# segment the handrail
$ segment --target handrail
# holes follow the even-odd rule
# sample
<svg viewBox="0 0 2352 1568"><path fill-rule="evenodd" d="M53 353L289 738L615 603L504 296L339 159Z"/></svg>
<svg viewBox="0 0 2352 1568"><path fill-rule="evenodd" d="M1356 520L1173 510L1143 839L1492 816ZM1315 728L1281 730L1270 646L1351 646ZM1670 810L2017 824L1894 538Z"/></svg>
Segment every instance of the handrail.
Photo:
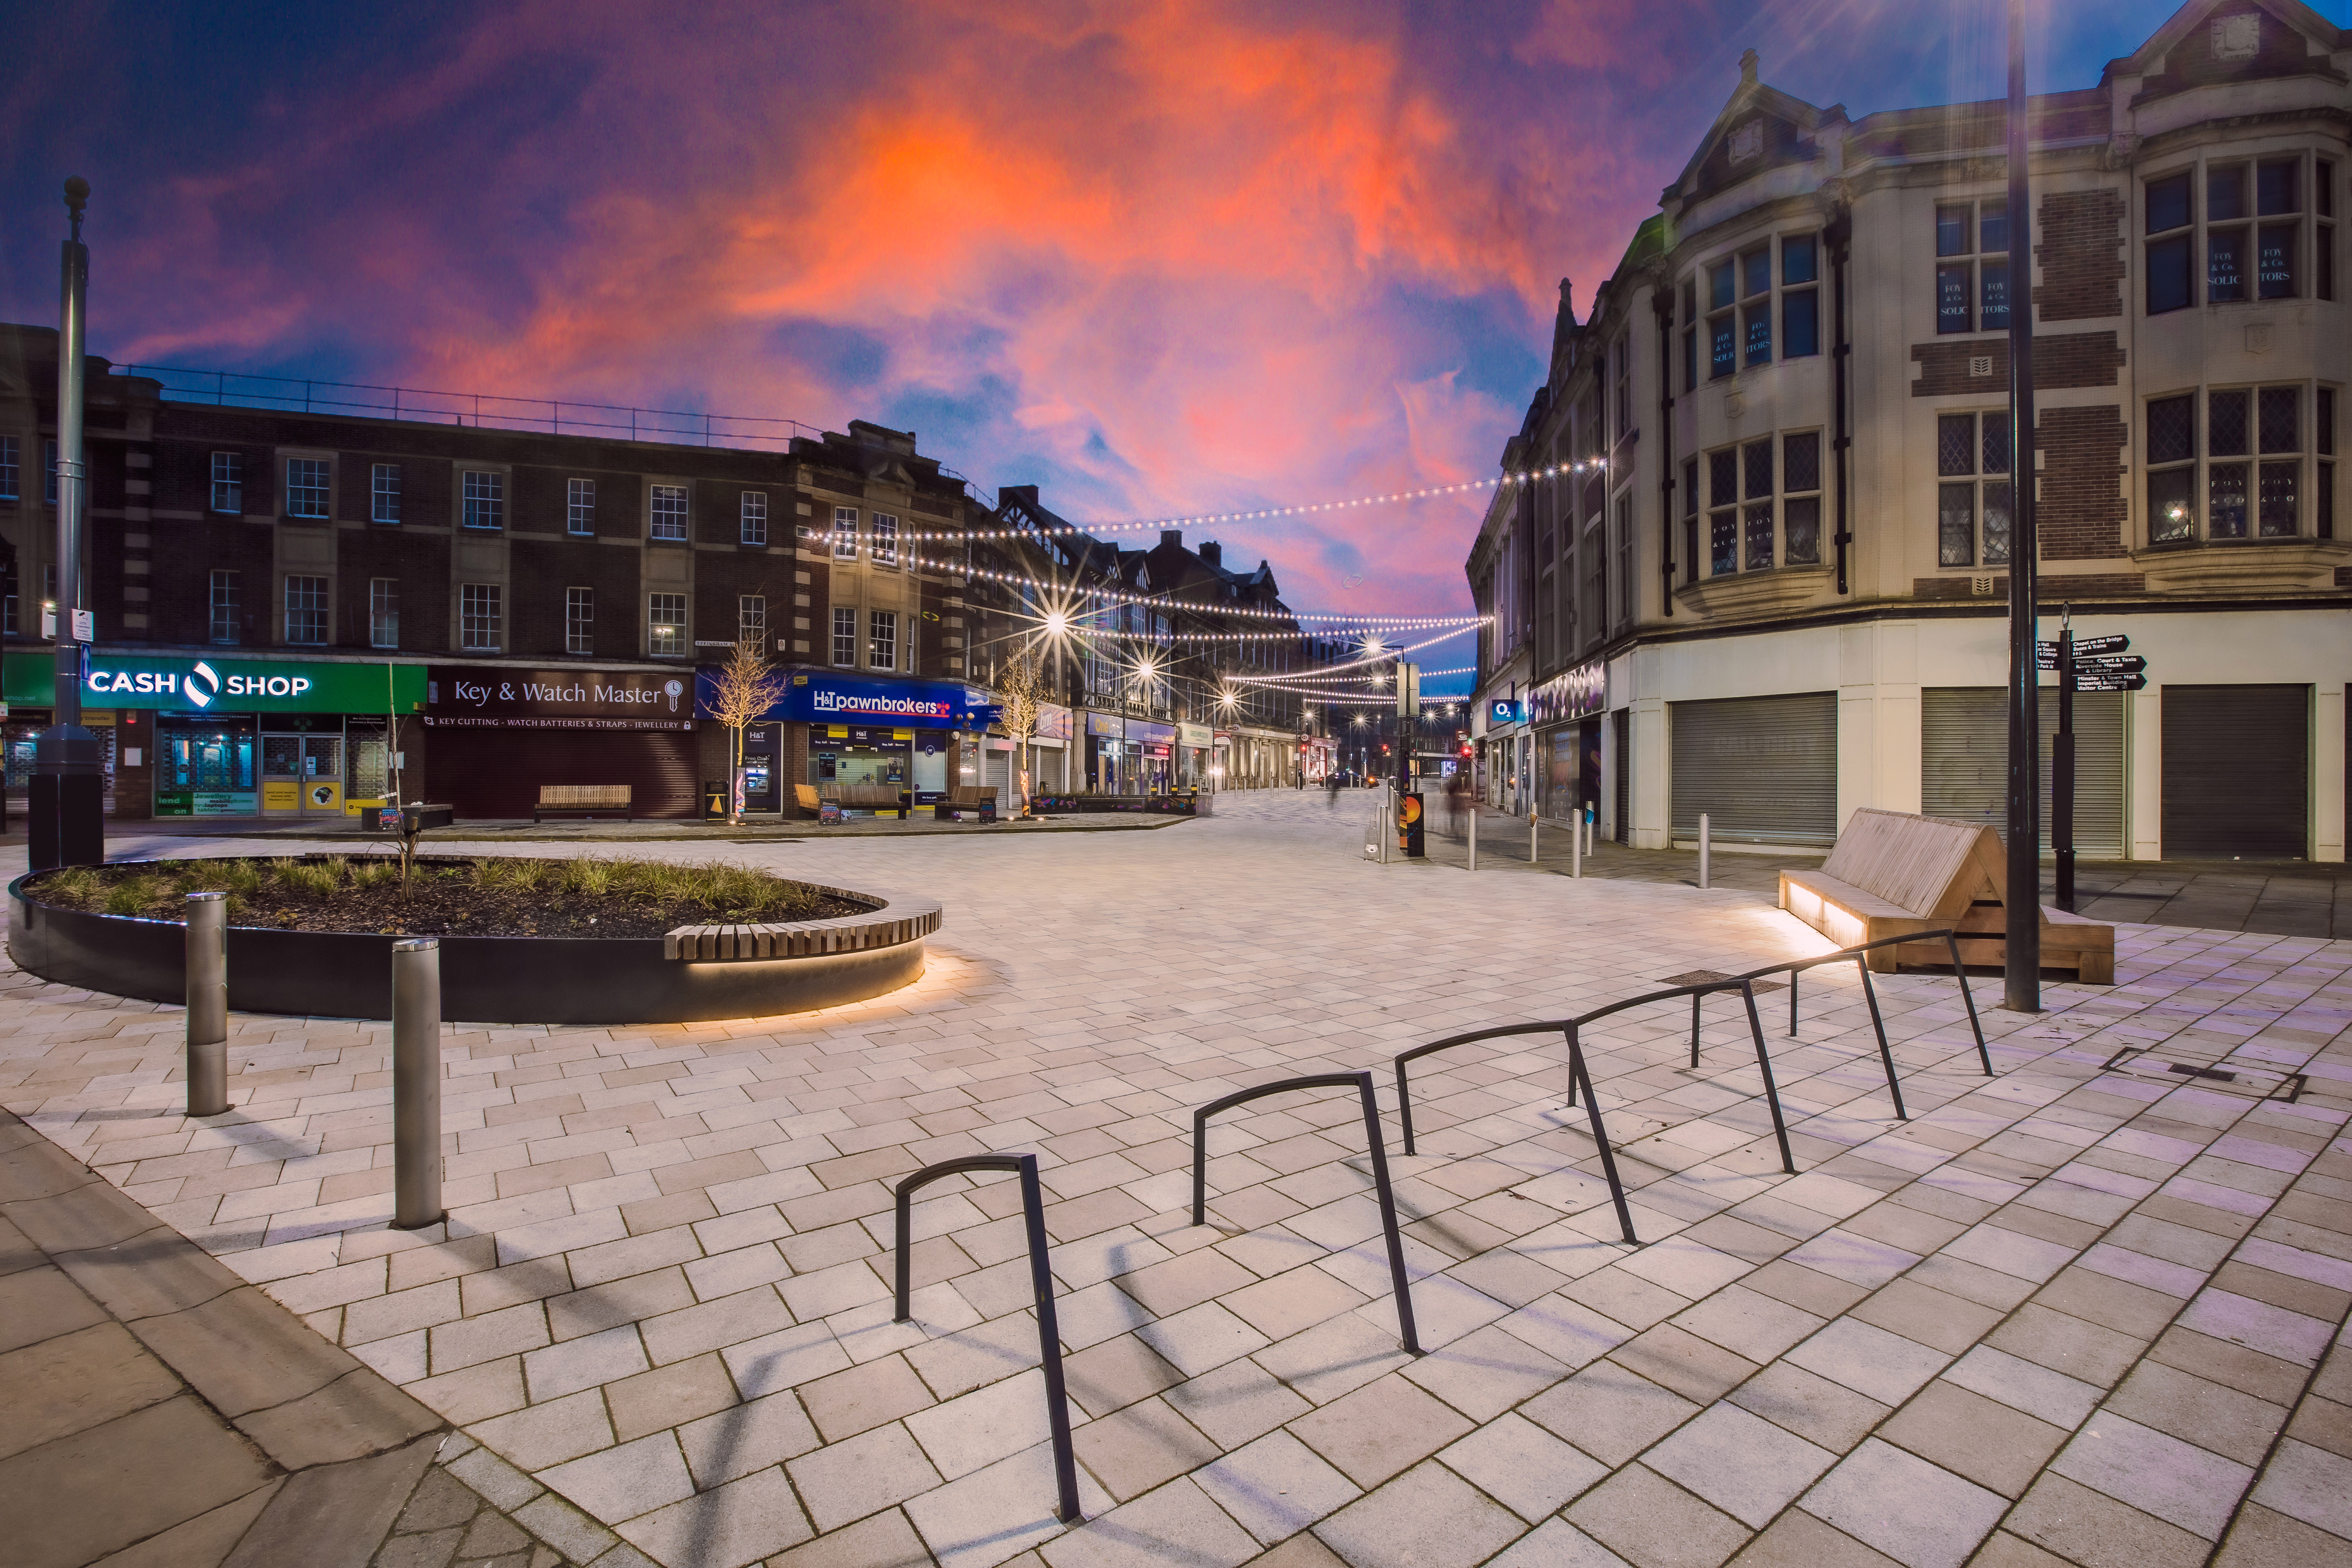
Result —
<svg viewBox="0 0 2352 1568"><path fill-rule="evenodd" d="M1058 1492L1056 1517L1067 1524L1081 1521L1074 1454L1036 1155L982 1154L955 1158L927 1166L901 1180L895 1188L897 1228L895 1322L910 1321L910 1199L915 1190L946 1175L979 1171L1015 1172L1020 1179Z"/></svg>
<svg viewBox="0 0 2352 1568"><path fill-rule="evenodd" d="M1418 1343L1393 1195L1370 1070L1301 1076L1239 1090L1195 1110L1193 1188L1192 1222L1195 1226L1205 1223L1205 1128L1210 1116L1237 1105L1291 1089L1353 1086L1359 1089L1400 1324L1402 1349L1414 1355L1425 1353Z"/></svg>

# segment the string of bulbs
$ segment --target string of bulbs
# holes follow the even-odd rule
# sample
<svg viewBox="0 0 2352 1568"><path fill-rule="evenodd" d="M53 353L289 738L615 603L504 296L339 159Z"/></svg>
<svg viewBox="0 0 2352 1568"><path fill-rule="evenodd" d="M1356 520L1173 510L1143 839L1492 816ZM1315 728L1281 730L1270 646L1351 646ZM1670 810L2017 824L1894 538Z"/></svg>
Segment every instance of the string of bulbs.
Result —
<svg viewBox="0 0 2352 1568"><path fill-rule="evenodd" d="M956 542L970 541L1087 536L1098 533L1139 531L1307 516L1379 505L1412 501L1604 470L1610 465L1605 458L1559 464L1518 473L1508 472L1452 484L1288 506L1128 521L1050 524L1040 521L1023 528L951 531L916 531L899 533L898 538L908 542Z"/></svg>
<svg viewBox="0 0 2352 1568"><path fill-rule="evenodd" d="M1094 587L1076 589L1070 584L1048 583L1024 574L1000 573L936 558L908 556L910 563L948 573L979 577L1013 585L1034 587L1051 593L1074 593L1119 603L1190 609L1214 615L1294 622L1305 620L1355 624L1380 621L1395 627L1466 626L1486 624L1490 616L1401 617L1368 612L1274 611L1174 599L1154 595L1137 595Z"/></svg>

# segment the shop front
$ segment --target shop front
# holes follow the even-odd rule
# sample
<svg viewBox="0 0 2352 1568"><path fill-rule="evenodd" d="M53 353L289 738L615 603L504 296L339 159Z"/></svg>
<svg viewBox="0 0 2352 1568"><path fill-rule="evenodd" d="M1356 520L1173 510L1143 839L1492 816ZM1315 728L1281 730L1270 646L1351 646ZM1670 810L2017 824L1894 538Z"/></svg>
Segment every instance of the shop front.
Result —
<svg viewBox="0 0 2352 1568"><path fill-rule="evenodd" d="M384 797L392 785L393 725L421 709L426 680L419 666L350 661L131 654L93 650L83 683L83 723L99 736L105 763L108 809L122 816L343 816ZM30 738L50 717L46 708L36 723L15 701L19 685L50 699L52 655L10 655L6 680L13 716L7 739L9 784L17 784L19 750L29 773Z"/></svg>
<svg viewBox="0 0 2352 1568"><path fill-rule="evenodd" d="M746 732L747 792L759 810L780 808L791 783L815 786L887 785L910 793L915 806L946 802L952 784L981 784L985 766L978 742L999 714L986 694L959 682L887 679L812 667L788 667L779 672L782 693ZM697 670L694 712L712 723L719 670L707 665ZM762 756L773 756L773 806L758 803L758 768ZM793 757L805 754L805 777L790 778Z"/></svg>
<svg viewBox="0 0 2352 1568"><path fill-rule="evenodd" d="M1136 787L1129 793L1166 795L1172 788L1176 728L1173 724L1130 719L1126 721L1126 742L1135 765Z"/></svg>
<svg viewBox="0 0 2352 1568"><path fill-rule="evenodd" d="M1179 788L1197 788L1211 786L1210 770L1214 755L1214 731L1207 725L1181 722L1176 725L1176 779Z"/></svg>
<svg viewBox="0 0 2352 1568"><path fill-rule="evenodd" d="M1588 806L1598 808L1601 800L1603 716L1606 710L1606 665L1594 660L1564 672L1531 689L1527 700L1527 721L1536 739L1538 798L1536 805L1541 816L1564 820L1580 814Z"/></svg>
<svg viewBox="0 0 2352 1568"><path fill-rule="evenodd" d="M428 732L425 796L453 805L459 818L520 819L531 816L543 784L628 785L635 817L678 818L698 816L694 696L682 673L671 668L601 670L481 666L429 666L422 715Z"/></svg>
<svg viewBox="0 0 2352 1568"><path fill-rule="evenodd" d="M1097 794L1129 795L1140 793L1137 784L1139 760L1129 752L1126 739L1126 721L1119 714L1085 711L1086 777L1088 790Z"/></svg>

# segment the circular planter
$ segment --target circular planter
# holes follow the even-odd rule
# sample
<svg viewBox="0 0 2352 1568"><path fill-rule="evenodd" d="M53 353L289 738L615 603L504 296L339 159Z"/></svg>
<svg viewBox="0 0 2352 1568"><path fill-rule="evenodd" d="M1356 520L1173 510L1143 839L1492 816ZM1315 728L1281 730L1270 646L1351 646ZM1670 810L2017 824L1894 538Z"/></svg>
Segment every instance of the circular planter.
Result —
<svg viewBox="0 0 2352 1568"><path fill-rule="evenodd" d="M828 887L823 891L867 907L858 915L754 926L680 928L667 937L605 938L443 936L438 939L444 1018L474 1022L589 1025L697 1022L803 1012L871 998L910 984L922 971L927 936L939 928L942 910L935 900L877 896ZM173 1005L186 999L184 924L48 906L26 897L27 875L9 883L8 952L18 966L44 980ZM374 1019L390 1018L393 935L230 927L226 938L228 1006L238 1011Z"/></svg>

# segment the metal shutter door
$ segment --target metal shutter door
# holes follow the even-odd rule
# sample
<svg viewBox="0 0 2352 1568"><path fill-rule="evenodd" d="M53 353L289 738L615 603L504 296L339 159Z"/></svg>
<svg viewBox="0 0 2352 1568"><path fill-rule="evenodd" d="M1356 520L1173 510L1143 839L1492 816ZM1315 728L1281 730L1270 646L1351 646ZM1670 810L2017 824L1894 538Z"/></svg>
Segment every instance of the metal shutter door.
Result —
<svg viewBox="0 0 2352 1568"><path fill-rule="evenodd" d="M1926 815L1980 822L2006 835L2007 696L2003 688L1925 689L1922 693L1922 810ZM2121 858L2124 852L2124 712L2122 693L2076 693L2074 721L2076 756L2075 847L2079 855L2094 858ZM2042 848L2049 849L2052 815L2052 741L2058 725L2058 693L2045 687L2040 699Z"/></svg>
<svg viewBox="0 0 2352 1568"><path fill-rule="evenodd" d="M453 805L459 819L530 819L543 784L626 784L632 786L632 810L637 817L696 818L700 815L695 734L688 731L601 731L547 730L444 728L434 731L426 747L427 798Z"/></svg>
<svg viewBox="0 0 2352 1568"><path fill-rule="evenodd" d="M2299 685L2168 686L2162 687L2162 852L2165 858L2303 858L2308 855L2310 687Z"/></svg>
<svg viewBox="0 0 2352 1568"><path fill-rule="evenodd" d="M1829 846L1836 834L1837 696L1833 691L1773 697L1675 703L1668 707L1672 738L1672 834L1678 839L1696 838L1699 815L1708 814L1713 838L1755 843Z"/></svg>
<svg viewBox="0 0 2352 1568"><path fill-rule="evenodd" d="M997 787L1000 805L1011 803L1010 774L1011 752L992 750L985 753L985 772L983 783Z"/></svg>

